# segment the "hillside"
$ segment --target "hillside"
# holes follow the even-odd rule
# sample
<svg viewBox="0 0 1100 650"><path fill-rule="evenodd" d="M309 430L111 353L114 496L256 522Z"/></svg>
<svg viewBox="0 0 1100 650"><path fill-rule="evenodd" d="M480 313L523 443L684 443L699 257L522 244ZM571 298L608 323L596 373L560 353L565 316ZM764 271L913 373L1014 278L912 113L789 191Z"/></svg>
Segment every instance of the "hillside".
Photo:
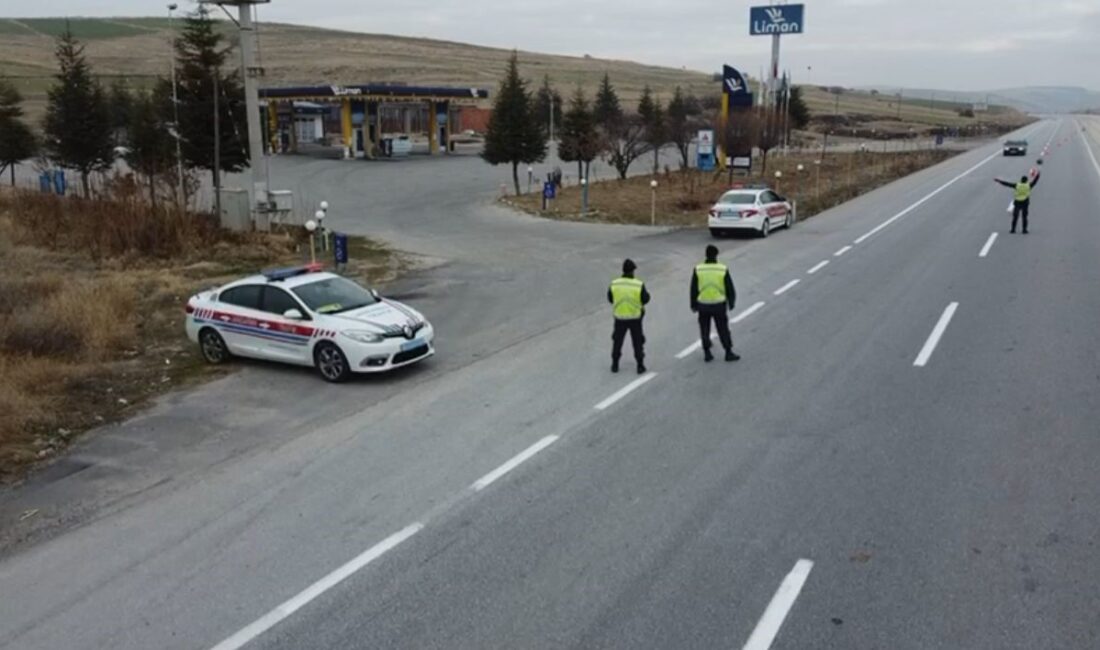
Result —
<svg viewBox="0 0 1100 650"><path fill-rule="evenodd" d="M264 23L260 25L260 62L268 72L264 85L345 84L373 82L452 85L495 89L511 52L505 49L419 38L349 32L284 24ZM171 27L167 18L121 18L74 18L0 19L0 75L12 78L26 98L29 117L36 121L43 111L46 89L52 84L54 71L54 39L67 23L85 44L87 57L104 84L120 76L136 87L149 86L157 76L169 73ZM520 51L521 74L538 84L546 74L565 96L579 83L592 95L603 74L608 73L626 105L633 104L647 84L666 100L677 85L700 96L717 94L720 87L709 73L582 56L551 55ZM849 90L841 94L839 106L834 95L819 87L808 87L804 96L815 117L815 128L829 128L834 125L896 133L942 125L960 126L976 122L959 116L961 105L908 99L902 102L900 115L891 95ZM980 119L1015 122L1023 116L993 110ZM221 22L223 30L232 36L231 23ZM838 109L840 120L830 118Z"/></svg>
<svg viewBox="0 0 1100 650"><path fill-rule="evenodd" d="M266 85L387 82L485 87L494 90L504 70L510 50L428 39L347 32L294 25L260 24L260 59L267 72ZM97 74L105 77L126 76L138 87L169 71L170 35L167 18L118 18L110 19L71 19L72 32L86 44L86 53ZM538 83L546 73L565 95L578 83L592 93L605 72L609 74L624 100L633 103L647 84L667 98L677 84L700 95L719 88L706 73L605 59L551 55L520 51L521 74ZM15 77L25 95L34 102L41 101L54 73L53 39L64 27L64 19L0 19L0 75ZM228 34L230 24L222 23Z"/></svg>
<svg viewBox="0 0 1100 650"><path fill-rule="evenodd" d="M933 97L967 104L977 102L987 101L992 104L1008 106L1021 111L1036 113L1067 113L1100 106L1100 92L1080 87L1040 86L1000 89L977 92L961 92L930 89L925 88L903 89L904 96L927 102ZM894 94L898 88L877 86L873 88L883 93Z"/></svg>

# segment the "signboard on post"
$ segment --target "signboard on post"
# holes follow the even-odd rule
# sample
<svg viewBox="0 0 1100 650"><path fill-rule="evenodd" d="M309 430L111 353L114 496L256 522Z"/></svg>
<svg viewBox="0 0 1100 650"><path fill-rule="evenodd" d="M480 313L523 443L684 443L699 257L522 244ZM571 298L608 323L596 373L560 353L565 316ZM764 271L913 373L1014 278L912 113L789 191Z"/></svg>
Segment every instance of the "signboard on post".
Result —
<svg viewBox="0 0 1100 650"><path fill-rule="evenodd" d="M697 149L699 154L704 155L712 155L714 152L714 130L699 130L697 138Z"/></svg>
<svg viewBox="0 0 1100 650"><path fill-rule="evenodd" d="M702 171L712 171L715 167L715 152L714 131L709 129L698 130L696 142L697 160L697 168Z"/></svg>
<svg viewBox="0 0 1100 650"><path fill-rule="evenodd" d="M802 34L804 24L804 4L792 4L790 5L760 6L750 8L750 35L774 36L788 34Z"/></svg>
<svg viewBox="0 0 1100 650"><path fill-rule="evenodd" d="M751 170L752 166L752 157L751 153L744 153L746 154L732 156L730 160L730 165L732 169Z"/></svg>
<svg viewBox="0 0 1100 650"><path fill-rule="evenodd" d="M753 106L753 95L749 90L749 86L743 75L736 69L728 65L723 65L723 92L728 98L730 106Z"/></svg>

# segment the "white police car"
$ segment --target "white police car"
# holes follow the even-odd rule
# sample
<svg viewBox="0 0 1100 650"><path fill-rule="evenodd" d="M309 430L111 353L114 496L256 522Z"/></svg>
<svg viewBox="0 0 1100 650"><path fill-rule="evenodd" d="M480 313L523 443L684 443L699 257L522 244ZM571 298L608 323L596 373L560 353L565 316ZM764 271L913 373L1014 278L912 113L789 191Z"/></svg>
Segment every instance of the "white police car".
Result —
<svg viewBox="0 0 1100 650"><path fill-rule="evenodd" d="M723 194L708 212L708 226L712 235L716 237L738 230L751 230L766 238L774 228L793 226L795 219L794 209L791 203L774 191L764 185L741 186L735 185L732 189Z"/></svg>
<svg viewBox="0 0 1100 650"><path fill-rule="evenodd" d="M335 382L346 380L354 373L379 372L414 363L434 354L432 326L420 313L400 303L385 298L342 276L322 271L319 264L264 272L191 297L186 304L186 331L189 339L198 344L203 357L208 363L221 364L234 355L315 367L325 380Z"/></svg>

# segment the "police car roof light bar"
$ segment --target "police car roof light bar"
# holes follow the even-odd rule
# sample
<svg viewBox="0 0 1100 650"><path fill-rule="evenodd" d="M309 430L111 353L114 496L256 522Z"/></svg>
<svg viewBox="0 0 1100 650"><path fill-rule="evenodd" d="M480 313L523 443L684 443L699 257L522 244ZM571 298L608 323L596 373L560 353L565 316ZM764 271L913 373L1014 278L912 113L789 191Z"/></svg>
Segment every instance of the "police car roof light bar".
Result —
<svg viewBox="0 0 1100 650"><path fill-rule="evenodd" d="M268 281L280 281L308 273L319 272L323 270L323 265L320 263L313 263L300 266L263 270L261 273Z"/></svg>

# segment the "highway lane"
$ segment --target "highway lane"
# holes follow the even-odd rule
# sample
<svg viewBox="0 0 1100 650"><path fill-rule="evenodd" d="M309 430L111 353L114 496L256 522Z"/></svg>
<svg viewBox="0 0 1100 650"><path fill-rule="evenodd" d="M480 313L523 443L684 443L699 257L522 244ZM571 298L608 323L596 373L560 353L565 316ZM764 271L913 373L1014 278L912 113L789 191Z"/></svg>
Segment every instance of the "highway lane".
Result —
<svg viewBox="0 0 1100 650"><path fill-rule="evenodd" d="M690 341L691 327L684 312L686 271L703 241L696 235L679 233L630 241L629 250L639 256L658 297L650 317L651 365L659 376L597 417L589 407L630 380L606 375L606 338L606 314L600 303L605 275L583 268L570 279L587 277L572 289L601 296L566 322L451 376L433 378L422 386L428 402L393 399L321 426L300 439L226 462L224 466L151 492L147 499L0 565L4 584L21 585L24 597L17 607L7 602L0 639L13 647L194 647L197 640L211 644L373 544L414 521L426 519L429 525L408 543L414 546L459 512L482 507L467 489L475 480L547 435L562 435L557 442L481 493L488 504L513 477L520 481L578 433L619 421L623 408L648 395L693 381L674 376L674 354ZM779 316L812 287L808 281L775 299L771 292L889 216L896 213L989 155L989 151L974 153L881 190L768 241L733 247L745 307L760 299L770 303L744 323L737 336L757 364L763 363L775 335L761 337L758 323ZM862 244L818 273L813 281L836 281L835 274L863 252ZM761 583L760 611L793 560ZM587 256L610 261L620 245L588 250ZM93 563L74 561L104 547L119 550ZM780 322L775 331L805 330L805 321ZM493 396L488 405L476 403L478 389ZM699 448L688 448L683 463L695 462ZM673 391L664 402L692 404ZM905 218L881 233L883 237L913 220ZM835 308L846 313L852 307L840 301ZM994 186L982 177L983 191ZM166 523L163 512L176 514Z"/></svg>
<svg viewBox="0 0 1100 650"><path fill-rule="evenodd" d="M575 429L483 495L446 514L371 569L330 590L249 647L737 647L749 637L779 583L801 557L814 559L814 568L774 647L1011 648L1096 646L1100 572L1093 560L1100 529L1089 508L1100 496L1095 471L1100 345L1096 336L1100 185L1079 142L1050 156L1035 202L1032 235L1008 237L1001 192L988 177L1017 173L1024 161L996 159L850 253L851 257L752 316L736 335L749 354L737 366L676 364L592 422ZM912 364L943 309L952 300L960 305L925 367ZM993 229L1003 237L984 259L977 254Z"/></svg>

